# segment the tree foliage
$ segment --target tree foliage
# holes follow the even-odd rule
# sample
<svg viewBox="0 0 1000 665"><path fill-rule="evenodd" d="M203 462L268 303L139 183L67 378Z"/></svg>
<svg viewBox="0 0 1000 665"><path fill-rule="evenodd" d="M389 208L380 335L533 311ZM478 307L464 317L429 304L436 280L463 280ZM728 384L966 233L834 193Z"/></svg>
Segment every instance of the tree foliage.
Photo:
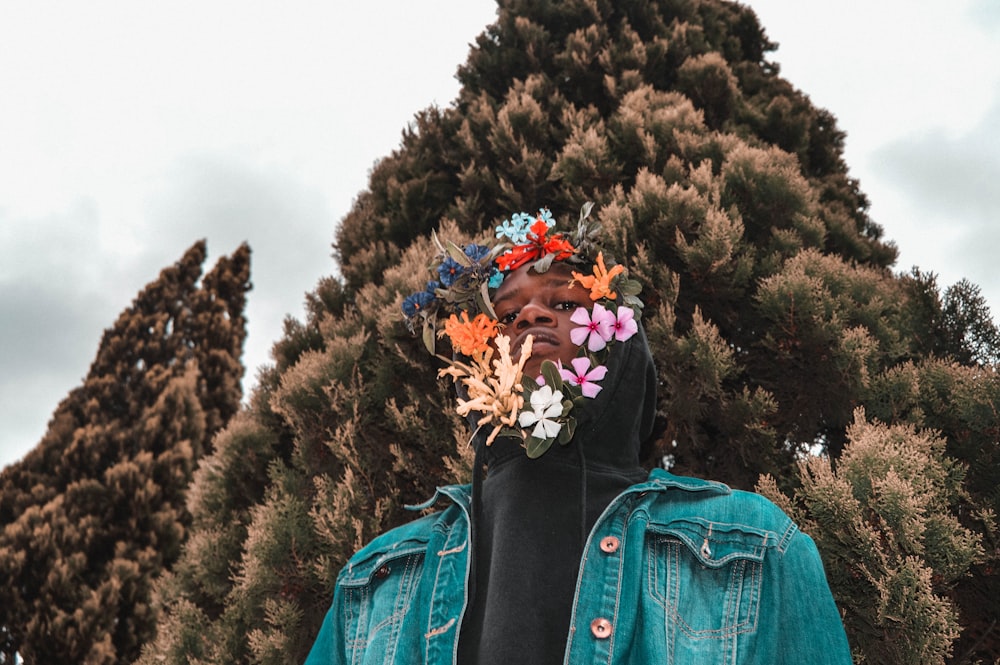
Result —
<svg viewBox="0 0 1000 665"><path fill-rule="evenodd" d="M408 517L401 505L429 498L436 485L467 477L469 432L455 416L447 382L437 380L419 341L407 335L398 308L404 296L424 288L432 229L458 242L482 238L512 212L547 206L564 221L591 200L614 253L643 284L644 319L660 378L658 433L645 452L649 463L751 489L767 473L775 489L798 497L802 519L820 531L826 523L813 513L820 484L797 472L799 459L819 453L836 462L846 443L874 438L854 414L860 405L887 424L894 437L913 441L930 463L956 471L977 457L976 445L995 445L996 398L975 375L997 346L967 324L989 320L968 289L952 297L960 305L953 315L930 278L892 274L896 251L867 213L867 201L842 160L843 136L833 117L784 80L767 55L774 49L750 8L725 0L500 0L496 21L479 36L458 76L463 86L453 106L420 112L403 135L400 148L379 162L336 233L334 248L341 279L325 279L310 297L307 321L290 321L247 411L220 435L215 452L202 463L191 490L192 536L173 574L158 587L164 620L140 662L301 662L326 609L337 570L358 545ZM968 473L968 495L951 484L937 490L933 509L960 520L966 539L923 541L937 559L954 557L948 580L962 580L970 567L996 564L996 551L978 544L986 528L989 482L999 468L993 459ZM957 633L953 620L896 626L894 635L945 652ZM975 399L957 410L923 381L897 379L945 367L941 381L965 385ZM861 657L906 660L908 652L881 652L852 628L852 644ZM880 568L846 605L867 618ZM922 485L893 466L912 454L901 443L878 462L917 489ZM935 580L925 599L948 597L932 616L943 618L952 588ZM980 338L987 344L973 356L958 353ZM987 630L978 654L997 647ZM979 610L959 602L960 622ZM914 563L907 574L921 581L927 570ZM901 568L909 549L891 563Z"/></svg>
<svg viewBox="0 0 1000 665"><path fill-rule="evenodd" d="M152 580L177 559L190 521L183 501L197 459L210 449L211 438L238 410L242 394L240 357L245 336L245 294L249 287L249 249L244 245L200 280L206 245L199 241L175 265L162 271L106 331L85 381L60 403L41 442L20 462L6 468L0 476L0 662L15 663L16 653L31 663L130 663L153 633L156 619L150 600Z"/></svg>
<svg viewBox="0 0 1000 665"><path fill-rule="evenodd" d="M904 663L914 665L945 663L959 632L959 617L948 590L973 564L984 560L984 551L976 534L961 524L955 514L962 490L963 468L944 454L945 441L906 425L889 426L866 420L863 410L858 410L848 433L850 442L839 458L835 471L828 457L814 456L803 461L798 468L802 482L795 502L780 492L768 476L761 482L760 491L786 509L814 537L825 558L831 587L840 606L846 608L845 625L852 638L856 663Z"/></svg>

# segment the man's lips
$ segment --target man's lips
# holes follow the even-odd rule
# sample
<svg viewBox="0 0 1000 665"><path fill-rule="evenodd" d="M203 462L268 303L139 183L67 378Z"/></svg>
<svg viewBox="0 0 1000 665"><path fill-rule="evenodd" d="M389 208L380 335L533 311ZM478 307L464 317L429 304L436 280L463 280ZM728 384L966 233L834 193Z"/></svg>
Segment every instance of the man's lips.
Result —
<svg viewBox="0 0 1000 665"><path fill-rule="evenodd" d="M552 331L547 329L532 328L521 332L512 343L512 358L515 362L519 360L522 344L528 335L533 335L532 352L532 357L538 355L535 351L543 351L545 347L556 348L560 346L560 340Z"/></svg>

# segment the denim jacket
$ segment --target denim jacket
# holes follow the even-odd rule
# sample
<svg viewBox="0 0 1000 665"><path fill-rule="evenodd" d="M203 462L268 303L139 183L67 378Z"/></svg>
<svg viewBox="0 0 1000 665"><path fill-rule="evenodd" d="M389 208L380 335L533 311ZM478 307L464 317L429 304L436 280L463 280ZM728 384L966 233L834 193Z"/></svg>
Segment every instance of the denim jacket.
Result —
<svg viewBox="0 0 1000 665"><path fill-rule="evenodd" d="M593 527L581 557L570 631L566 638L565 663L774 664L851 663L850 649L815 546L781 510L759 495L732 490L720 483L676 476L659 469L612 501ZM338 577L332 603L306 665L454 663L468 590L470 488L464 485L441 487L431 501L415 509L430 507L443 495L452 501L450 507L385 533L354 555Z"/></svg>

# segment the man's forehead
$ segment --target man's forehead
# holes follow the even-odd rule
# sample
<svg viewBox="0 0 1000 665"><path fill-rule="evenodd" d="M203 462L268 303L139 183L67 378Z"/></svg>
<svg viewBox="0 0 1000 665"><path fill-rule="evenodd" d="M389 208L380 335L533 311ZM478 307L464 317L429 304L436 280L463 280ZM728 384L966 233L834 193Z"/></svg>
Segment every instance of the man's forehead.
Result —
<svg viewBox="0 0 1000 665"><path fill-rule="evenodd" d="M513 297L521 292L532 291L543 288L564 287L576 286L568 268L564 270L550 270L544 273L538 273L532 270L521 273L512 273L497 290L494 300L499 301Z"/></svg>

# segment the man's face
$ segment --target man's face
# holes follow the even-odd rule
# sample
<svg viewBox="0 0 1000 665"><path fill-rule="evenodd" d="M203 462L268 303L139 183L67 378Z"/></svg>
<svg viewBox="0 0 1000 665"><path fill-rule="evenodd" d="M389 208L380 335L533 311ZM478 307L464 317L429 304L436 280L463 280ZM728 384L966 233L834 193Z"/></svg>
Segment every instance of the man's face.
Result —
<svg viewBox="0 0 1000 665"><path fill-rule="evenodd" d="M576 356L579 348L570 340L570 330L578 326L569 320L578 307L590 308L589 291L578 284L572 285L571 269L560 263L554 263L546 273L538 273L526 266L520 268L507 275L493 298L493 305L501 326L501 332L510 337L512 357L518 358L521 344L529 333L534 337L531 355L524 368L525 376L538 376L542 360L561 361L565 366Z"/></svg>

